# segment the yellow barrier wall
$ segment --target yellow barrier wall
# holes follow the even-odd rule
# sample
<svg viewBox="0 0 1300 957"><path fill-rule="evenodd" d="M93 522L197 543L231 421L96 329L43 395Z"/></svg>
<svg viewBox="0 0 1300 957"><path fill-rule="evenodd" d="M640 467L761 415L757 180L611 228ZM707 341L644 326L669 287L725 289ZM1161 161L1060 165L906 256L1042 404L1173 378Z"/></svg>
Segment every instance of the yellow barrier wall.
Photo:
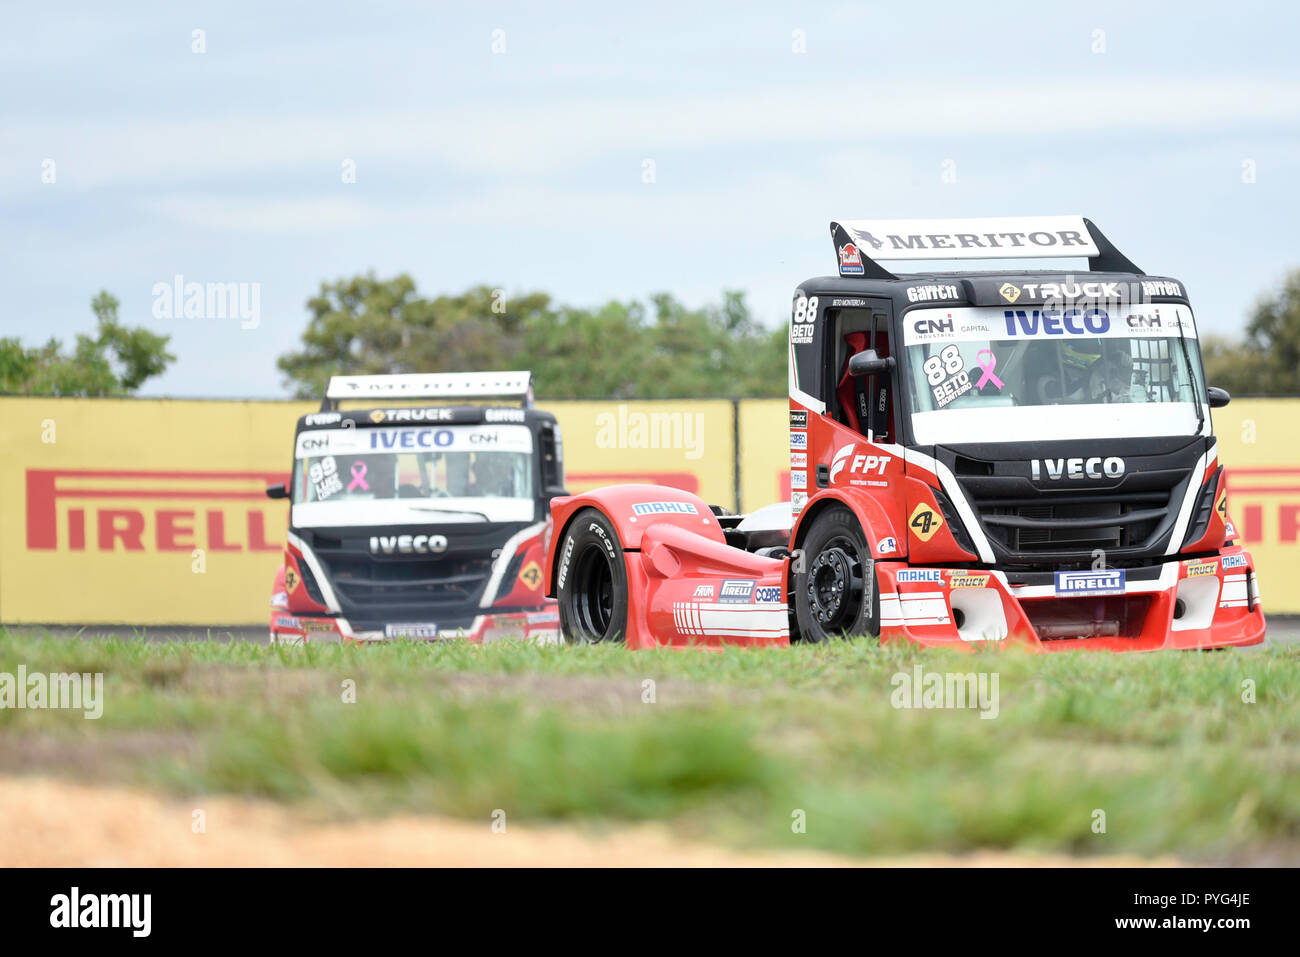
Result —
<svg viewBox="0 0 1300 957"><path fill-rule="evenodd" d="M1242 540L1256 558L1261 600L1266 616L1270 613L1300 613L1300 533L1300 398L1233 400L1228 407L1213 412L1213 422L1219 445L1220 460L1228 471L1228 513Z"/></svg>
<svg viewBox="0 0 1300 957"><path fill-rule="evenodd" d="M789 466L789 403L784 399L746 400L739 403L741 480L741 505L747 511L770 503L788 500L790 491Z"/></svg>
<svg viewBox="0 0 1300 957"><path fill-rule="evenodd" d="M286 479L291 468L293 426L299 414L319 408L319 403L221 402L7 398L0 401L0 619L6 622L171 624L239 624L264 620L272 581L284 543L288 505L264 498L265 485Z"/></svg>
<svg viewBox="0 0 1300 957"><path fill-rule="evenodd" d="M210 402L206 401L0 398L0 621L11 623L86 624L91 623L232 625L262 623L285 532L288 505L264 498L265 484L285 478L290 469L292 432L297 417L318 407L316 402ZM787 407L785 400L625 402L538 401L556 414L564 434L568 487L574 491L617 482L665 483L692 490L709 502L735 507L738 462L740 505L751 509L788 496ZM1300 571L1300 399L1238 400L1214 414L1222 462L1229 467L1229 512L1258 561L1265 612L1300 613L1300 590L1291 586ZM741 448L734 448L738 413Z"/></svg>
<svg viewBox="0 0 1300 957"><path fill-rule="evenodd" d="M297 417L320 407L318 402L225 402L168 400L37 399L0 397L0 621L10 623L79 624L101 623L226 625L262 623L269 617L268 600L285 537L289 506L264 498L266 484L287 479L292 463L292 436ZM733 503L733 404L723 400L640 403L580 402L538 403L555 413L563 431L570 490L576 491L612 483L641 482L676 485L723 504Z"/></svg>

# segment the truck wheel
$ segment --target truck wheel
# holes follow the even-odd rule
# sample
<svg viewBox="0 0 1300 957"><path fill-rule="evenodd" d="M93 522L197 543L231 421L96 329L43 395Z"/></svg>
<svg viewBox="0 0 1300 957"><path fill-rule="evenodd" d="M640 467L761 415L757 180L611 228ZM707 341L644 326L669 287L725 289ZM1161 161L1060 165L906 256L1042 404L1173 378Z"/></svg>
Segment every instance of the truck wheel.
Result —
<svg viewBox="0 0 1300 957"><path fill-rule="evenodd" d="M587 508L579 511L568 526L561 548L556 580L561 629L568 643L625 642L628 607L627 569L622 548L616 532L607 517L596 508Z"/></svg>
<svg viewBox="0 0 1300 957"><path fill-rule="evenodd" d="M878 589L870 547L855 516L847 507L834 504L815 517L802 545L802 561L798 563L794 578L794 602L801 640L818 644L832 637L878 636L880 614Z"/></svg>

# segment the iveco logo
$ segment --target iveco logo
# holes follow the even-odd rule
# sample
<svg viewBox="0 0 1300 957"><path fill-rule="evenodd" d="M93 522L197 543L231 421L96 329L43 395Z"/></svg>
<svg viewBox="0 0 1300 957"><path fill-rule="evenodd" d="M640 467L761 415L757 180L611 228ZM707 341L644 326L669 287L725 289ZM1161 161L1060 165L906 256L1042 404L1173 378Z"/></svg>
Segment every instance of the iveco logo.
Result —
<svg viewBox="0 0 1300 957"><path fill-rule="evenodd" d="M410 535L384 536L371 536L369 540L371 554L421 554L440 553L446 550L448 543L446 537L441 535Z"/></svg>
<svg viewBox="0 0 1300 957"><path fill-rule="evenodd" d="M1073 480L1115 478L1125 474L1125 463L1121 457L1103 457L1048 459L1034 459L1030 461L1032 478L1036 481L1045 477L1051 480L1069 479Z"/></svg>

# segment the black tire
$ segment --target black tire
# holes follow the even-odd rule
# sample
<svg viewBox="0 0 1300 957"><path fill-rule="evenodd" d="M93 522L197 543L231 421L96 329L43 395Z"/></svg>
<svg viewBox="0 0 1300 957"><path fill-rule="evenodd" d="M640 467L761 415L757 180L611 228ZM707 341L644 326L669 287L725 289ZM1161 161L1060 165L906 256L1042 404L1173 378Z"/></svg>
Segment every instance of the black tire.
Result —
<svg viewBox="0 0 1300 957"><path fill-rule="evenodd" d="M615 530L607 517L596 508L579 510L567 527L556 570L556 589L562 633L568 643L625 642L627 629L628 597L627 569L622 547Z"/></svg>
<svg viewBox="0 0 1300 957"><path fill-rule="evenodd" d="M820 512L813 520L801 547L802 556L795 566L793 591L796 616L801 640L812 643L825 642L828 638L878 636L880 614L879 593L870 546L855 516L846 506L833 505Z"/></svg>

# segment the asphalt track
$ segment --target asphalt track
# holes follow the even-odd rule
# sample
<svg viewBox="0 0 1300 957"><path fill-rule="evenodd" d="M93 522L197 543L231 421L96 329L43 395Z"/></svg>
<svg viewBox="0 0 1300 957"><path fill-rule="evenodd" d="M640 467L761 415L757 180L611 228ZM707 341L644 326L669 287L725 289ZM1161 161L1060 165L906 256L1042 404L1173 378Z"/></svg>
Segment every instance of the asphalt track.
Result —
<svg viewBox="0 0 1300 957"><path fill-rule="evenodd" d="M107 637L132 638L157 642L207 640L222 642L243 641L266 643L268 639L267 625L201 627L185 625L154 625L150 626L106 625L73 626L59 625L10 625L5 627L16 634L94 639ZM1268 618L1268 634L1263 644L1241 649L1244 653L1274 645L1300 645L1300 615L1279 615Z"/></svg>

